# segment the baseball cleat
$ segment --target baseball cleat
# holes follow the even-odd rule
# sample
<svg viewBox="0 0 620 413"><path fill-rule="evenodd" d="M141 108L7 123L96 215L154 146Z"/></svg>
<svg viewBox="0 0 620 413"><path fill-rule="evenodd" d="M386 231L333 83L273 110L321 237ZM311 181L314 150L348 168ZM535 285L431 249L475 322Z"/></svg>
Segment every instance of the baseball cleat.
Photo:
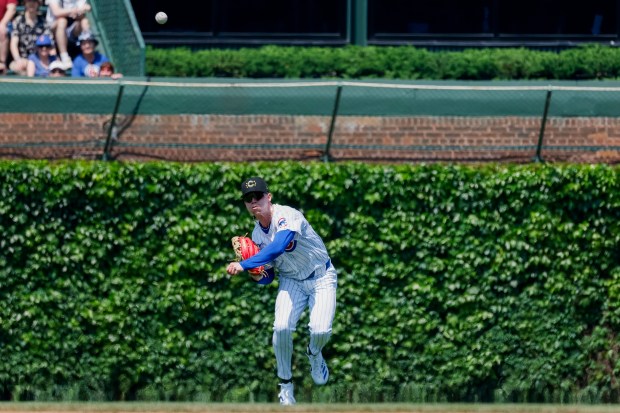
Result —
<svg viewBox="0 0 620 413"><path fill-rule="evenodd" d="M296 401L294 397L294 386L292 382L287 383L280 383L279 385L281 389L278 396L280 401L280 405L295 405Z"/></svg>
<svg viewBox="0 0 620 413"><path fill-rule="evenodd" d="M311 367L311 375L314 381L318 385L322 385L326 384L329 378L329 371L326 363L320 351L317 355L312 355L308 347L307 351L307 355L309 359Z"/></svg>

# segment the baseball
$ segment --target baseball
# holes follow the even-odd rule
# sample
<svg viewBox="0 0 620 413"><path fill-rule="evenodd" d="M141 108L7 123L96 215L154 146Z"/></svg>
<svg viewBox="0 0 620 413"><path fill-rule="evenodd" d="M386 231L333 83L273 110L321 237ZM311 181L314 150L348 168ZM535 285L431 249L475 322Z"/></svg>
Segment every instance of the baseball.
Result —
<svg viewBox="0 0 620 413"><path fill-rule="evenodd" d="M155 17L155 20L160 24L164 24L167 22L168 18L167 14L163 12L158 12Z"/></svg>

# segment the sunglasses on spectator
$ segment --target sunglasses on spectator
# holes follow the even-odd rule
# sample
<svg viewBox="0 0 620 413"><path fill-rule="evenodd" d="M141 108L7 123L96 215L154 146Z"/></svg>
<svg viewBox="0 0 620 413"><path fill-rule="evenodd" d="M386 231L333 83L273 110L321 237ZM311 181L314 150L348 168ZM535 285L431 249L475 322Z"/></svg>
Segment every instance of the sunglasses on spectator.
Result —
<svg viewBox="0 0 620 413"><path fill-rule="evenodd" d="M263 198L264 194L263 192L251 192L243 195L242 198L244 202L249 203L254 199L257 201L261 200Z"/></svg>
<svg viewBox="0 0 620 413"><path fill-rule="evenodd" d="M48 45L43 45L41 46L37 46L41 49L49 49L52 47Z"/></svg>
<svg viewBox="0 0 620 413"><path fill-rule="evenodd" d="M63 73L65 72L61 69L53 69L52 68L51 73Z"/></svg>

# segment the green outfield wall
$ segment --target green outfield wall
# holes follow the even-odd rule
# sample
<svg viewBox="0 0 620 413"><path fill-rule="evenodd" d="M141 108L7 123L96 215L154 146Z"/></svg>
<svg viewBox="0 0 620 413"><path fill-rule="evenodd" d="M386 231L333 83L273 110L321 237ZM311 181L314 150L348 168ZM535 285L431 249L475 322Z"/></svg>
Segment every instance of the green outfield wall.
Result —
<svg viewBox="0 0 620 413"><path fill-rule="evenodd" d="M439 161L586 162L620 163L620 121L618 101L620 90L618 82L427 82L271 81L204 79L124 78L120 81L75 79L24 79L7 77L0 80L5 99L0 102L0 126L7 132L0 137L0 158L141 160L200 161L303 160Z"/></svg>
<svg viewBox="0 0 620 413"><path fill-rule="evenodd" d="M282 80L155 78L137 78L127 77L119 81L99 81L71 79L41 81L10 79L0 81L4 98L0 104L0 113L66 113L105 114L114 112L119 98L118 112L124 114L134 113L148 115L203 114L248 115L331 115L336 101L337 92L340 87L339 115L347 116L542 116L548 91L553 92L549 115L561 117L619 117L620 82L524 81L520 82L434 81L390 81L354 82Z"/></svg>

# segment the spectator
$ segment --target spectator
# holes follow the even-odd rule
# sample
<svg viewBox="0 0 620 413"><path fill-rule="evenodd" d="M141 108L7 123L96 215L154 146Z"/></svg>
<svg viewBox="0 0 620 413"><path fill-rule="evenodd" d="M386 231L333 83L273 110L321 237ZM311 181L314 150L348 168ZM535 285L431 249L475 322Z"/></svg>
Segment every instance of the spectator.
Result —
<svg viewBox="0 0 620 413"><path fill-rule="evenodd" d="M36 53L30 55L27 67L27 76L32 77L48 77L50 73L50 64L56 60L56 56L50 56L50 52L53 46L51 38L47 35L41 35L36 41Z"/></svg>
<svg viewBox="0 0 620 413"><path fill-rule="evenodd" d="M122 77L122 74L118 73L115 73L115 69L112 63L110 62L103 62L100 66L99 77L109 77L113 79L118 79Z"/></svg>
<svg viewBox="0 0 620 413"><path fill-rule="evenodd" d="M99 77L101 64L110 60L107 57L96 51L95 49L98 44L97 40L93 34L89 32L83 32L79 37L78 43L82 52L82 53L74 59L71 75L75 77Z"/></svg>
<svg viewBox="0 0 620 413"><path fill-rule="evenodd" d="M6 73L7 68L6 64L8 55L9 41L9 23L13 18L16 12L17 0L0 0L0 74Z"/></svg>
<svg viewBox="0 0 620 413"><path fill-rule="evenodd" d="M62 62L67 70L72 67L72 61L68 51L69 43L75 43L82 32L86 32L90 30L90 24L85 14L92 9L86 0L47 0L48 8L47 21L54 33L58 51Z"/></svg>
<svg viewBox="0 0 620 413"><path fill-rule="evenodd" d="M59 60L61 59L56 59L50 64L49 69L50 74L48 75L51 77L64 77L66 76L66 72L64 66L64 64Z"/></svg>
<svg viewBox="0 0 620 413"><path fill-rule="evenodd" d="M44 35L51 36L51 32L45 21L45 18L37 13L41 4L39 0L25 0L25 13L17 16L13 21L13 29L11 33L10 49L13 60L10 64L10 69L19 75L27 75L28 57L32 54L36 52L35 42L39 36Z"/></svg>

